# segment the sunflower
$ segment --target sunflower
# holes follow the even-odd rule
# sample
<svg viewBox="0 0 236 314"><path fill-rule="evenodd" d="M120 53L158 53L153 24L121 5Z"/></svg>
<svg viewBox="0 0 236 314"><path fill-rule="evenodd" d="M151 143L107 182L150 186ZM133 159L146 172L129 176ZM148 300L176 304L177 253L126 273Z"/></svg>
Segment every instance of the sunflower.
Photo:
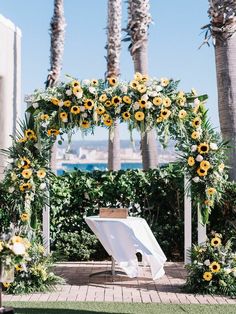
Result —
<svg viewBox="0 0 236 314"><path fill-rule="evenodd" d="M166 87L169 83L169 79L165 78L161 78L160 84L162 87Z"/></svg>
<svg viewBox="0 0 236 314"><path fill-rule="evenodd" d="M212 277L212 273L210 272L204 272L203 277L204 280L207 281L211 281Z"/></svg>
<svg viewBox="0 0 236 314"><path fill-rule="evenodd" d="M20 265L15 265L15 270L18 271L22 271L23 269L24 268Z"/></svg>
<svg viewBox="0 0 236 314"><path fill-rule="evenodd" d="M105 106L108 107L112 106L112 102L109 100L108 100L105 102Z"/></svg>
<svg viewBox="0 0 236 314"><path fill-rule="evenodd" d="M157 123L159 123L163 121L163 118L159 116L158 116L156 120Z"/></svg>
<svg viewBox="0 0 236 314"><path fill-rule="evenodd" d="M27 139L28 138L24 137L17 140L18 143L23 143L27 142Z"/></svg>
<svg viewBox="0 0 236 314"><path fill-rule="evenodd" d="M123 95L123 102L127 104L131 104L131 102L132 102L130 97L125 95L124 97Z"/></svg>
<svg viewBox="0 0 236 314"><path fill-rule="evenodd" d="M142 99L141 98L138 102L141 108L146 108L147 102L146 100Z"/></svg>
<svg viewBox="0 0 236 314"><path fill-rule="evenodd" d="M115 86L117 83L117 79L114 77L110 77L112 78L108 78L109 85L111 86Z"/></svg>
<svg viewBox="0 0 236 314"><path fill-rule="evenodd" d="M143 76L140 72L136 72L134 75L134 80L137 81L141 81L143 77Z"/></svg>
<svg viewBox="0 0 236 314"><path fill-rule="evenodd" d="M21 221L23 221L24 222L29 221L29 214L27 213L22 213L20 216Z"/></svg>
<svg viewBox="0 0 236 314"><path fill-rule="evenodd" d="M160 106L162 103L162 98L160 97L154 97L153 100L153 104L156 106Z"/></svg>
<svg viewBox="0 0 236 314"><path fill-rule="evenodd" d="M22 237L18 236L14 236L11 238L11 242L14 244L15 243L23 243L24 241L24 239Z"/></svg>
<svg viewBox="0 0 236 314"><path fill-rule="evenodd" d="M163 105L166 107L170 107L171 105L171 101L169 97L165 97L163 100Z"/></svg>
<svg viewBox="0 0 236 314"><path fill-rule="evenodd" d="M85 103L84 104L85 109L91 110L94 106L94 101L91 99L86 99Z"/></svg>
<svg viewBox="0 0 236 314"><path fill-rule="evenodd" d="M160 114L163 119L164 120L168 119L169 115L170 117L171 111L167 109L161 109L161 113Z"/></svg>
<svg viewBox="0 0 236 314"><path fill-rule="evenodd" d="M77 94L82 92L82 90L80 86L77 86L73 87L73 93L76 97Z"/></svg>
<svg viewBox="0 0 236 314"><path fill-rule="evenodd" d="M60 99L55 98L51 98L51 102L55 105L58 105L60 101L58 100Z"/></svg>
<svg viewBox="0 0 236 314"><path fill-rule="evenodd" d="M33 130L29 129L28 129L24 131L24 134L26 138L32 140L30 139L35 139L36 137L35 132Z"/></svg>
<svg viewBox="0 0 236 314"><path fill-rule="evenodd" d="M180 110L178 116L180 119L184 119L187 115L187 112L184 110Z"/></svg>
<svg viewBox="0 0 236 314"><path fill-rule="evenodd" d="M221 239L219 237L215 237L213 238L212 238L211 242L211 246L216 247L220 246L221 244Z"/></svg>
<svg viewBox="0 0 236 314"><path fill-rule="evenodd" d="M91 84L95 86L99 85L98 84L98 80L96 79L92 79Z"/></svg>
<svg viewBox="0 0 236 314"><path fill-rule="evenodd" d="M147 90L146 86L142 85L139 85L137 88L138 91L143 94L143 92L144 94Z"/></svg>
<svg viewBox="0 0 236 314"><path fill-rule="evenodd" d="M137 89L139 85L139 82L137 80L133 80L130 82L130 86L134 89Z"/></svg>
<svg viewBox="0 0 236 314"><path fill-rule="evenodd" d="M210 162L206 160L203 160L202 162L201 160L200 167L201 168L205 170L208 171L211 166Z"/></svg>
<svg viewBox="0 0 236 314"><path fill-rule="evenodd" d="M212 262L209 266L210 270L214 273L215 273L219 272L221 268L220 264L216 262Z"/></svg>
<svg viewBox="0 0 236 314"><path fill-rule="evenodd" d="M117 96L113 96L115 97L112 97L112 104L116 106L119 105L122 101L121 97Z"/></svg>
<svg viewBox="0 0 236 314"><path fill-rule="evenodd" d="M195 163L195 159L191 156L189 156L188 159L188 165L192 167Z"/></svg>
<svg viewBox="0 0 236 314"><path fill-rule="evenodd" d="M40 119L44 121L49 119L49 115L47 114L41 114L40 117Z"/></svg>
<svg viewBox="0 0 236 314"><path fill-rule="evenodd" d="M107 99L107 95L106 94L102 94L101 96L100 94L99 101L101 102L105 102Z"/></svg>
<svg viewBox="0 0 236 314"><path fill-rule="evenodd" d="M107 120L112 118L108 115L110 114L104 113L103 117L102 115L103 120Z"/></svg>
<svg viewBox="0 0 236 314"><path fill-rule="evenodd" d="M80 112L80 107L75 105L71 107L70 112L75 115L79 114Z"/></svg>
<svg viewBox="0 0 236 314"><path fill-rule="evenodd" d="M8 282L4 282L2 283L4 287L5 288L9 288L11 284Z"/></svg>
<svg viewBox="0 0 236 314"><path fill-rule="evenodd" d="M145 74L143 76L142 74L142 79L141 80L143 83L147 82L149 77L147 76L149 75Z"/></svg>
<svg viewBox="0 0 236 314"><path fill-rule="evenodd" d="M29 179L31 177L32 173L32 169L24 169L21 174L22 174L23 177L27 179Z"/></svg>
<svg viewBox="0 0 236 314"><path fill-rule="evenodd" d="M201 134L197 131L193 131L191 135L191 138L195 140L195 139L199 139L200 135Z"/></svg>
<svg viewBox="0 0 236 314"><path fill-rule="evenodd" d="M113 124L113 120L108 118L109 119L107 119L103 121L106 126L111 126Z"/></svg>
<svg viewBox="0 0 236 314"><path fill-rule="evenodd" d="M200 168L199 169L198 167L197 172L200 177L206 176L207 174L207 170Z"/></svg>
<svg viewBox="0 0 236 314"><path fill-rule="evenodd" d="M100 115L104 114L105 113L105 109L103 107L99 106L98 108L97 106L96 112Z"/></svg>
<svg viewBox="0 0 236 314"><path fill-rule="evenodd" d="M47 132L48 135L51 136L55 136L55 137L60 134L60 131L57 129L49 129Z"/></svg>
<svg viewBox="0 0 236 314"><path fill-rule="evenodd" d="M81 123L81 127L84 128L89 128L90 126L90 125L89 121L85 120L84 119Z"/></svg>
<svg viewBox="0 0 236 314"><path fill-rule="evenodd" d="M208 200L208 199L204 201L204 204L208 206L213 206L213 201L212 200Z"/></svg>
<svg viewBox="0 0 236 314"><path fill-rule="evenodd" d="M64 100L64 106L66 107L70 107L71 105L71 101L70 100L66 100L65 102Z"/></svg>
<svg viewBox="0 0 236 314"><path fill-rule="evenodd" d="M137 111L134 116L137 121L143 121L145 117L144 113L140 111Z"/></svg>
<svg viewBox="0 0 236 314"><path fill-rule="evenodd" d="M21 184L19 188L20 188L20 191L25 192L26 190L30 190L32 187L33 186L29 183L24 183L22 184Z"/></svg>
<svg viewBox="0 0 236 314"><path fill-rule="evenodd" d="M37 173L37 177L41 179L45 178L46 174L46 173L45 169L42 168L38 170Z"/></svg>
<svg viewBox="0 0 236 314"><path fill-rule="evenodd" d="M204 142L205 143L201 143L198 147L198 151L201 155L202 154L208 153L209 149L209 145L208 144Z"/></svg>
<svg viewBox="0 0 236 314"><path fill-rule="evenodd" d="M76 80L73 80L71 83L72 87L79 87L80 86L80 82Z"/></svg>
<svg viewBox="0 0 236 314"><path fill-rule="evenodd" d="M177 98L181 98L185 96L185 95L184 91L179 91L177 95Z"/></svg>
<svg viewBox="0 0 236 314"><path fill-rule="evenodd" d="M122 116L124 120L129 120L131 115L130 114L127 110L126 112L122 113Z"/></svg>
<svg viewBox="0 0 236 314"><path fill-rule="evenodd" d="M60 116L60 119L64 122L68 122L68 114L65 112L61 112L59 116Z"/></svg>
<svg viewBox="0 0 236 314"><path fill-rule="evenodd" d="M177 97L176 103L180 106L184 106L184 105L186 102L186 98L184 97L179 97L178 99Z"/></svg>
<svg viewBox="0 0 236 314"><path fill-rule="evenodd" d="M209 188L208 188L206 192L208 196L209 195L212 195L216 193L216 189L212 187L211 187Z"/></svg>
<svg viewBox="0 0 236 314"><path fill-rule="evenodd" d="M31 163L30 160L25 157L19 159L21 160L18 162L18 167L20 168L27 169L29 168Z"/></svg>
<svg viewBox="0 0 236 314"><path fill-rule="evenodd" d="M196 128L200 126L202 121L201 121L200 117L198 117L194 118L194 120L192 122L192 126Z"/></svg>

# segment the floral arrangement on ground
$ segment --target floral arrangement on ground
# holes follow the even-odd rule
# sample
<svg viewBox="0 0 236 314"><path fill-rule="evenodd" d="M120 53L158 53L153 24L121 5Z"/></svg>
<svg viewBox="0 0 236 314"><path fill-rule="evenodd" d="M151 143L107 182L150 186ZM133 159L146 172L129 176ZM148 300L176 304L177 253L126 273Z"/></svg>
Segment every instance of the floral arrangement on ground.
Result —
<svg viewBox="0 0 236 314"><path fill-rule="evenodd" d="M194 245L190 253L192 261L191 265L186 266L188 272L186 286L185 284L184 290L194 293L213 294L236 296L236 252L232 252L232 239L227 241L224 245L222 242L223 240L221 234L212 231L211 235L206 242L200 245Z"/></svg>

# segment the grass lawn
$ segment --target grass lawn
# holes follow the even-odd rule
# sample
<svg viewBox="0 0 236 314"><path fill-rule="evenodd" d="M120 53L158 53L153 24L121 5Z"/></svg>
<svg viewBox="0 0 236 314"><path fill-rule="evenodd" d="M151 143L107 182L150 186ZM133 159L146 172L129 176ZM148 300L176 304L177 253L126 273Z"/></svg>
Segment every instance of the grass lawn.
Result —
<svg viewBox="0 0 236 314"><path fill-rule="evenodd" d="M4 305L13 306L16 314L74 314L78 313L83 314L110 313L123 314L129 313L156 314L160 313L163 314L168 314L187 313L212 314L210 313L219 314L225 313L230 314L236 314L236 305L195 305L163 304L145 303L147 304L139 303L115 303L83 302L9 302Z"/></svg>

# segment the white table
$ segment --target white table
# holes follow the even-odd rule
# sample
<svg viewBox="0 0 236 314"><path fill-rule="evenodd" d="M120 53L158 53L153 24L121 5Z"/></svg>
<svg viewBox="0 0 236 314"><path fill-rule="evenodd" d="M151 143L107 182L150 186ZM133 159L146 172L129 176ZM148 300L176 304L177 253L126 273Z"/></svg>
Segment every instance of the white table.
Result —
<svg viewBox="0 0 236 314"><path fill-rule="evenodd" d="M144 263L150 265L153 281L163 276L165 272L163 267L166 260L166 257L159 245L145 219L134 217L127 217L126 219L110 218L101 218L96 216L85 217L85 221L97 237L109 255L112 256L119 266L130 278L138 277L139 273L138 261L135 253L140 252L142 255Z"/></svg>

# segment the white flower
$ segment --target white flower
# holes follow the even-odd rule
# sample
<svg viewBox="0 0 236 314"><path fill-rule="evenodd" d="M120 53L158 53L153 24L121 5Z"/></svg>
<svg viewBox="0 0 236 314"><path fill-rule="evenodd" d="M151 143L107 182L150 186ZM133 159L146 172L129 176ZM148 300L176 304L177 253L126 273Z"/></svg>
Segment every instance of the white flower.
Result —
<svg viewBox="0 0 236 314"><path fill-rule="evenodd" d="M80 111L83 112L85 111L85 107L84 106L80 106Z"/></svg>
<svg viewBox="0 0 236 314"><path fill-rule="evenodd" d="M64 104L63 100L62 102L61 100L58 104L59 107L62 107Z"/></svg>
<svg viewBox="0 0 236 314"><path fill-rule="evenodd" d="M75 94L78 99L82 98L83 94L83 92L78 92Z"/></svg>
<svg viewBox="0 0 236 314"><path fill-rule="evenodd" d="M128 86L121 86L120 88L121 92L126 93L127 93L128 88L126 87Z"/></svg>
<svg viewBox="0 0 236 314"><path fill-rule="evenodd" d="M97 93L96 92L96 89L92 86L89 87L89 92L93 94Z"/></svg>
<svg viewBox="0 0 236 314"><path fill-rule="evenodd" d="M85 79L81 82L85 85L90 85L90 80L86 79Z"/></svg>
<svg viewBox="0 0 236 314"><path fill-rule="evenodd" d="M10 192L8 193L13 193L15 189L13 188L15 187L9 187L8 191Z"/></svg>
<svg viewBox="0 0 236 314"><path fill-rule="evenodd" d="M39 105L36 101L35 103L32 103L33 108L35 109L39 107Z"/></svg>
<svg viewBox="0 0 236 314"><path fill-rule="evenodd" d="M46 189L46 183L44 182L40 184L39 189L42 190Z"/></svg>
<svg viewBox="0 0 236 314"><path fill-rule="evenodd" d="M194 177L192 180L196 183L198 183L200 180L200 178L198 177Z"/></svg>
<svg viewBox="0 0 236 314"><path fill-rule="evenodd" d="M143 95L142 95L141 99L147 101L149 97L147 96L149 95L145 94Z"/></svg>
<svg viewBox="0 0 236 314"><path fill-rule="evenodd" d="M17 243L14 243L12 247L12 251L13 251L15 255L24 255L26 251L25 247L23 243L15 242Z"/></svg>
<svg viewBox="0 0 236 314"><path fill-rule="evenodd" d="M87 113L83 113L81 116L84 118L87 118L88 114Z"/></svg>
<svg viewBox="0 0 236 314"><path fill-rule="evenodd" d="M156 92L160 92L163 88L162 86L158 85L155 87ZM156 96L157 96L157 95L156 94Z"/></svg>
<svg viewBox="0 0 236 314"><path fill-rule="evenodd" d="M192 145L191 147L191 151L194 152L197 150L197 145Z"/></svg>
<svg viewBox="0 0 236 314"><path fill-rule="evenodd" d="M207 266L209 266L211 263L209 259L208 259L204 261L204 265Z"/></svg>
<svg viewBox="0 0 236 314"><path fill-rule="evenodd" d="M204 159L202 155L198 154L196 158L196 161L200 162Z"/></svg>
<svg viewBox="0 0 236 314"><path fill-rule="evenodd" d="M200 104L200 100L197 98L195 99L194 100L194 105L199 105Z"/></svg>
<svg viewBox="0 0 236 314"><path fill-rule="evenodd" d="M146 108L149 109L153 106L152 102L148 101L146 105Z"/></svg>
<svg viewBox="0 0 236 314"><path fill-rule="evenodd" d="M12 181L15 181L17 178L17 176L15 172L13 172L12 171L11 176Z"/></svg>
<svg viewBox="0 0 236 314"><path fill-rule="evenodd" d="M155 97L159 94L155 91L148 91L147 94L152 97Z"/></svg>
<svg viewBox="0 0 236 314"><path fill-rule="evenodd" d="M232 273L235 278L236 276L236 271L232 271L234 272Z"/></svg>
<svg viewBox="0 0 236 314"><path fill-rule="evenodd" d="M67 94L65 95L71 96L72 95L72 91L69 89L67 89L65 93Z"/></svg>
<svg viewBox="0 0 236 314"><path fill-rule="evenodd" d="M217 144L215 143L210 143L210 149L213 150L217 150L218 148Z"/></svg>
<svg viewBox="0 0 236 314"><path fill-rule="evenodd" d="M133 106L134 110L138 110L139 108L140 107L138 102L135 102Z"/></svg>
<svg viewBox="0 0 236 314"><path fill-rule="evenodd" d="M224 271L228 274L229 274L233 271L232 270L229 266L228 268L224 268Z"/></svg>

